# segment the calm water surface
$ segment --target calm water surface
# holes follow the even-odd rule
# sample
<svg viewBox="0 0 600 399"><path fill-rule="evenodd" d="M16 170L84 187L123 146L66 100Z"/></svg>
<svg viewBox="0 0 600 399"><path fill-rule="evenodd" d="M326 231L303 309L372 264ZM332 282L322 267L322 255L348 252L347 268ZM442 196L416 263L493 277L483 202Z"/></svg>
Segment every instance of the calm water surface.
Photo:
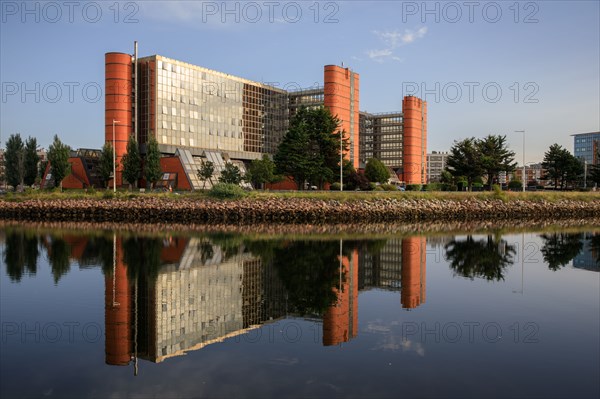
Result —
<svg viewBox="0 0 600 399"><path fill-rule="evenodd" d="M371 239L253 237L231 234L167 234L148 236L108 231L81 231L5 228L0 231L1 252L0 289L1 330L0 373L0 397L357 397L600 397L600 231L528 233L477 235L393 236Z"/></svg>

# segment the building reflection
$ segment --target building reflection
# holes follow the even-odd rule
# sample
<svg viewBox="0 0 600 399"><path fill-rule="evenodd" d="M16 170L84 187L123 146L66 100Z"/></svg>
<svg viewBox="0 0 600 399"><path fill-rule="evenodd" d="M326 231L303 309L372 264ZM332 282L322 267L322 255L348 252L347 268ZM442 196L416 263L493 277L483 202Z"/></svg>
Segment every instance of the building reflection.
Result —
<svg viewBox="0 0 600 399"><path fill-rule="evenodd" d="M304 317L294 313L294 306L289 303L290 294L276 264L252 253L242 246L225 249L204 237L176 238L161 241L157 254L160 267L157 274L131 271L142 270L144 265L128 265L123 259L134 259L124 251L123 238L117 237L114 244L114 268L105 278L106 363L112 365L127 365L139 358L157 363L249 331L265 323L273 322L291 315ZM382 241L379 248L371 248L350 243L351 249L342 250L342 241L337 259L340 265L335 265L334 285L330 288L335 299L316 315L316 320L322 322L322 344L326 346L339 345L347 342L358 336L358 291L374 288L399 291L402 309L414 309L425 302L426 242L425 236ZM140 257L140 262L150 264L154 261ZM313 313L309 320L315 320ZM291 250L284 245L283 250Z"/></svg>
<svg viewBox="0 0 600 399"><path fill-rule="evenodd" d="M369 242L368 247L360 253L359 290L380 289L395 291L400 291L400 302L403 309L413 309L426 302L426 247L427 241L426 237L416 236L402 239L398 238L386 240Z"/></svg>
<svg viewBox="0 0 600 399"><path fill-rule="evenodd" d="M583 234L582 241L582 249L573 259L572 266L579 269L583 269L591 271L600 271L600 233L597 232L591 233L592 232Z"/></svg>
<svg viewBox="0 0 600 399"><path fill-rule="evenodd" d="M56 284L67 273L75 262L82 268L101 266L105 279L105 362L111 365L128 365L140 359L158 363L167 359L246 332L260 326L289 316L300 317L322 324L322 345L327 346L343 344L358 336L358 291L381 289L398 292L402 309L414 309L425 302L426 270L426 237L366 241L300 240L243 240L236 236L225 238L217 236L155 238L102 232L96 235L77 234L27 235L18 230L6 232L4 256L8 275L17 283L27 269L35 274L39 246L45 248Z"/></svg>

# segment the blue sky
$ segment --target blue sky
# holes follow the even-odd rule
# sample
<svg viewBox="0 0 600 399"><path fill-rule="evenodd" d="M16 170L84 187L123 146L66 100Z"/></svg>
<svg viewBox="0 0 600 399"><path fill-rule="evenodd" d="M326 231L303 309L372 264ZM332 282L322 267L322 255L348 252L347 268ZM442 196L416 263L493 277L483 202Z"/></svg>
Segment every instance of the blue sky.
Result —
<svg viewBox="0 0 600 399"><path fill-rule="evenodd" d="M344 63L361 75L360 109L371 112L400 111L403 94L414 94L428 101L428 150L448 151L454 140L491 134L506 134L519 162L522 158L522 134L513 131L526 130L526 162L540 161L550 144L558 143L573 151L573 134L600 130L600 1L503 1L493 2L331 1L199 2L185 1L77 2L40 2L2 1L0 25L1 147L11 133L37 137L40 145L47 148L55 134L72 147L101 148L104 135L104 52L132 52L133 41L138 39L140 56L158 54L258 81L291 87L307 87L323 83L323 65Z"/></svg>

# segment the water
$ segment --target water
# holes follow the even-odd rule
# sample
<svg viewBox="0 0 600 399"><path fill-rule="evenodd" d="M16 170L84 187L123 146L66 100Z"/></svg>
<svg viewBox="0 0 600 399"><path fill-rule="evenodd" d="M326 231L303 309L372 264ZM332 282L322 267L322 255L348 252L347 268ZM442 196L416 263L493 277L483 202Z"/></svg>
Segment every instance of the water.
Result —
<svg viewBox="0 0 600 399"><path fill-rule="evenodd" d="M404 235L343 238L336 236L259 236L217 233L164 233L157 235L104 231L74 231L5 227L1 232L1 309L0 397L299 397L600 397L600 231L563 231L417 236Z"/></svg>

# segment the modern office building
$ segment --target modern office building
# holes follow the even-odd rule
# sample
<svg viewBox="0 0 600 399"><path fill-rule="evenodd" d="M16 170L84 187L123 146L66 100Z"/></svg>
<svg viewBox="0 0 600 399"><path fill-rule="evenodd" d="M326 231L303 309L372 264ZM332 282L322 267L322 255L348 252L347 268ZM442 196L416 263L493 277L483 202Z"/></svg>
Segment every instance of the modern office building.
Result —
<svg viewBox="0 0 600 399"><path fill-rule="evenodd" d="M600 132L591 132L587 133L573 134L574 140L574 156L583 159L589 165L597 165L600 161L597 154L600 147Z"/></svg>
<svg viewBox="0 0 600 399"><path fill-rule="evenodd" d="M323 87L289 91L158 55L137 57L137 42L133 54L110 52L105 54L105 141L115 144L117 164L117 184L122 186L121 163L130 134L136 137L143 155L150 136L155 138L163 155L179 158L184 152L190 157L177 166L175 161L163 166L163 172L179 174L178 180L194 189L202 185L194 175L204 158L217 157L225 162L236 161L246 163L265 154L274 154L286 132L291 118L299 106L315 107L324 106L339 119L351 146L344 156L359 170L370 156L380 158L408 183L426 183L426 149L427 117L426 102L412 96L403 98L403 111L386 116L359 112L360 100L360 75L349 68L332 65L325 65Z"/></svg>
<svg viewBox="0 0 600 399"><path fill-rule="evenodd" d="M440 182L441 175L446 166L447 160L449 155L448 152L441 152L433 151L427 155L427 182L430 183L436 182Z"/></svg>

